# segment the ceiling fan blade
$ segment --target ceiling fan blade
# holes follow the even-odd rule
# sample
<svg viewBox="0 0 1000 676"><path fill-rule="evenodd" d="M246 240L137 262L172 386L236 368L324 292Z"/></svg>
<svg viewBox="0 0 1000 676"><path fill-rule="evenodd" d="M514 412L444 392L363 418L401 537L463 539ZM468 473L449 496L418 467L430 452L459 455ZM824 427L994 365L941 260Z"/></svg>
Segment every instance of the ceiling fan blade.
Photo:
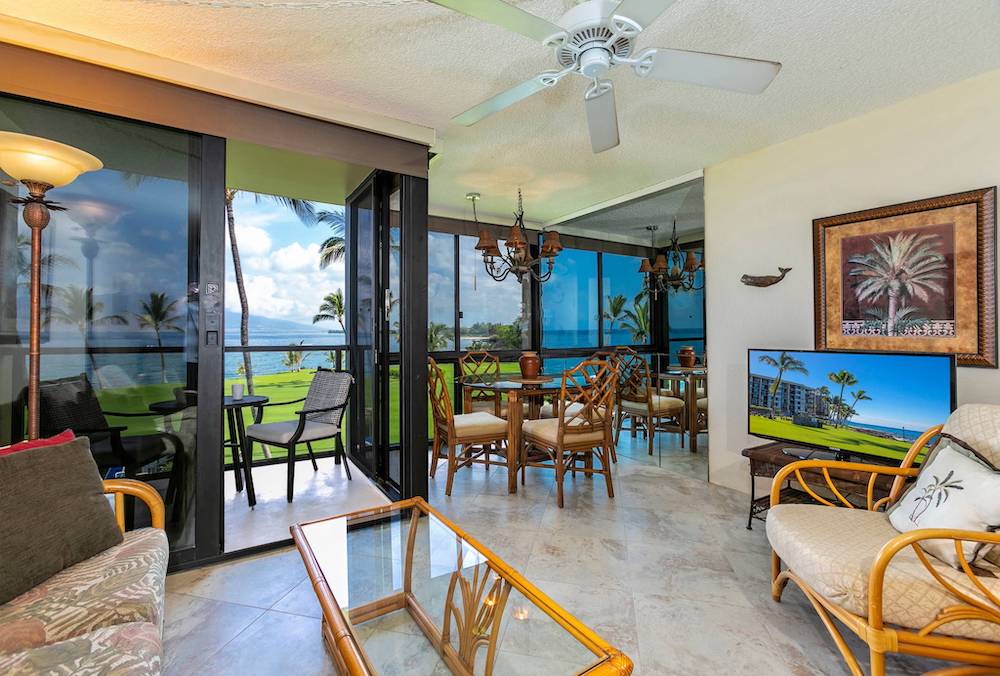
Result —
<svg viewBox="0 0 1000 676"><path fill-rule="evenodd" d="M665 48L649 49L641 58L636 70L639 75L758 95L765 90L781 69L781 64L777 62L716 54Z"/></svg>
<svg viewBox="0 0 1000 676"><path fill-rule="evenodd" d="M676 1L674 0L622 0L612 14L627 17L638 23L644 29L647 27Z"/></svg>
<svg viewBox="0 0 1000 676"><path fill-rule="evenodd" d="M452 10L504 28L542 42L554 34L562 32L561 28L546 20L520 9L500 0L430 0L434 3Z"/></svg>
<svg viewBox="0 0 1000 676"><path fill-rule="evenodd" d="M617 146L620 142L614 91L611 81L599 81L589 88L585 96L585 104L589 131L593 152L599 153Z"/></svg>
<svg viewBox="0 0 1000 676"><path fill-rule="evenodd" d="M463 126L471 126L479 121L555 84L557 80L545 79L552 74L547 72L521 83L482 102L453 118L452 121Z"/></svg>

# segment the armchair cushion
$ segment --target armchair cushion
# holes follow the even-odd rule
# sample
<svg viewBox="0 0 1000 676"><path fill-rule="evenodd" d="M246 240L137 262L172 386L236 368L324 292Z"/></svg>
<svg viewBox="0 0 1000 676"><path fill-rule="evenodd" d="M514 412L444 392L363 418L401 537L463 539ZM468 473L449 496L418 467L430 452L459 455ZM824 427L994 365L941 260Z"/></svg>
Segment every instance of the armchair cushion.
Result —
<svg viewBox="0 0 1000 676"><path fill-rule="evenodd" d="M522 429L524 434L542 441L554 447L558 442L559 420L555 418L545 419L531 420L523 422ZM603 444L605 439L604 433L601 429L588 432L573 434L566 434L564 440L575 445L582 443L590 443L594 446L599 446Z"/></svg>
<svg viewBox="0 0 1000 676"><path fill-rule="evenodd" d="M954 448L956 441L945 439L935 451L932 459L922 467L916 482L888 512L891 524L902 533L920 528L940 528L986 532L1000 528L1000 473ZM962 567L951 540L926 540L919 545L928 553L956 568ZM965 561L972 563L979 553L980 543L963 542Z"/></svg>
<svg viewBox="0 0 1000 676"><path fill-rule="evenodd" d="M33 648L61 641L106 627L129 622L146 622L157 628L162 627L165 579L169 549L165 532L159 529L146 528L126 533L122 543L60 572L39 585L0 607L0 654Z"/></svg>
<svg viewBox="0 0 1000 676"><path fill-rule="evenodd" d="M898 535L885 513L857 509L833 508L821 505L779 504L770 509L766 522L767 535L772 547L788 568L819 594L847 610L862 617L868 617L868 590L870 570L881 547ZM887 623L916 630L932 622L941 610L957 604L957 600L935 581L910 547L896 554L886 571L883 592L883 617ZM942 625L940 633L979 640L1000 641L1000 625L976 620L965 620ZM991 605L965 574L931 557L927 557L937 573L964 593ZM1000 594L1000 578L980 577L980 581L993 595Z"/></svg>
<svg viewBox="0 0 1000 676"><path fill-rule="evenodd" d="M674 413L684 408L684 401L678 397L652 394L652 409L654 413L661 413L663 414ZM648 408L645 401L636 401L625 399L621 400L621 407L625 412L641 415L647 414Z"/></svg>
<svg viewBox="0 0 1000 676"><path fill-rule="evenodd" d="M85 437L59 446L31 449L0 457L0 534L0 604L5 603L61 571L122 542L112 509L104 495L103 483Z"/></svg>
<svg viewBox="0 0 1000 676"><path fill-rule="evenodd" d="M271 423L254 424L247 427L246 434L248 439L252 439L267 443L288 444L291 440L298 427L298 421L284 421ZM317 422L307 421L298 441L305 442L334 437L339 434L339 425Z"/></svg>
<svg viewBox="0 0 1000 676"><path fill-rule="evenodd" d="M981 459L994 468L1000 468L1000 405L982 404L964 404L954 411L945 423L942 433L960 439L978 455Z"/></svg>

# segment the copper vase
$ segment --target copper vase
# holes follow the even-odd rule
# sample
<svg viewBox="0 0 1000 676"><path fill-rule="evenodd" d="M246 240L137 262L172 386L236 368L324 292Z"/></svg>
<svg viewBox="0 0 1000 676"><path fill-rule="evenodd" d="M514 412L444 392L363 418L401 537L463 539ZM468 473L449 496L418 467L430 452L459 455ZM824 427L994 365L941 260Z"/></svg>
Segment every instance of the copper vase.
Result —
<svg viewBox="0 0 1000 676"><path fill-rule="evenodd" d="M540 359L537 352L529 351L524 351L519 359L519 366L522 377L528 379L533 379L538 377L540 370Z"/></svg>
<svg viewBox="0 0 1000 676"><path fill-rule="evenodd" d="M697 360L697 356L693 347L691 346L682 346L677 353L678 362L682 367L689 368L695 366Z"/></svg>

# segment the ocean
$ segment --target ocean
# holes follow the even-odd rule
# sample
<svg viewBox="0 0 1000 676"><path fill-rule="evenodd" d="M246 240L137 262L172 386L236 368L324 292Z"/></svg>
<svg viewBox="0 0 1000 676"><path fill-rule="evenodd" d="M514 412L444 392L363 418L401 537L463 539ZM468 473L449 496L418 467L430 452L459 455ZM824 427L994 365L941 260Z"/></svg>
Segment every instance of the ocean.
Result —
<svg viewBox="0 0 1000 676"><path fill-rule="evenodd" d="M104 388L161 383L163 378L160 355L132 353L95 354L91 360L82 354L44 354L46 347L80 347L81 341L78 332L51 331L43 342L42 378L47 380L86 372L89 376L96 366L100 371ZM264 330L251 330L251 345L283 347L301 344L307 348L311 345L342 345L347 342L343 332L322 327L305 326L301 328L287 328ZM139 347L156 346L152 332L136 330L98 330L91 344L103 347ZM544 347L549 348L589 347L597 343L597 331L585 330L550 330L545 332ZM282 351L251 353L255 375L280 373L289 370L282 362L285 355ZM180 382L185 379L188 357L182 352L163 355L167 382ZM306 350L302 363L303 369L331 365L324 350ZM238 377L237 369L243 364L243 355L237 352L227 352L225 356L224 377L231 380ZM225 346L239 346L239 326L229 324L225 332ZM183 347L184 334L168 332L162 336L164 346ZM609 343L626 344L632 342L631 332L616 327ZM468 350L477 337L463 337L460 349ZM684 335L676 332L671 342L684 341Z"/></svg>
<svg viewBox="0 0 1000 676"><path fill-rule="evenodd" d="M856 421L849 421L848 426L867 429L889 433L898 438L913 442L928 428L932 427L935 423L928 424L926 428L922 429L909 429L883 426L879 425L861 423Z"/></svg>

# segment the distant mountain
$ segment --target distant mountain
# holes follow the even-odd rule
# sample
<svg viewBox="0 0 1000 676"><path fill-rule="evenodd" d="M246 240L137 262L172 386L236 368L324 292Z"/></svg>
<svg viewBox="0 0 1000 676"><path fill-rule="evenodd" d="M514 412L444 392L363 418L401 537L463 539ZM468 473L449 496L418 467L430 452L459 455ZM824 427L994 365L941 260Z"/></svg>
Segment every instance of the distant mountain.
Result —
<svg viewBox="0 0 1000 676"><path fill-rule="evenodd" d="M249 327L252 332L289 331L316 330L314 326L297 322L286 320L255 315L251 314L249 321ZM241 317L239 312L229 310L225 310L225 324L227 329L231 331L239 329Z"/></svg>

